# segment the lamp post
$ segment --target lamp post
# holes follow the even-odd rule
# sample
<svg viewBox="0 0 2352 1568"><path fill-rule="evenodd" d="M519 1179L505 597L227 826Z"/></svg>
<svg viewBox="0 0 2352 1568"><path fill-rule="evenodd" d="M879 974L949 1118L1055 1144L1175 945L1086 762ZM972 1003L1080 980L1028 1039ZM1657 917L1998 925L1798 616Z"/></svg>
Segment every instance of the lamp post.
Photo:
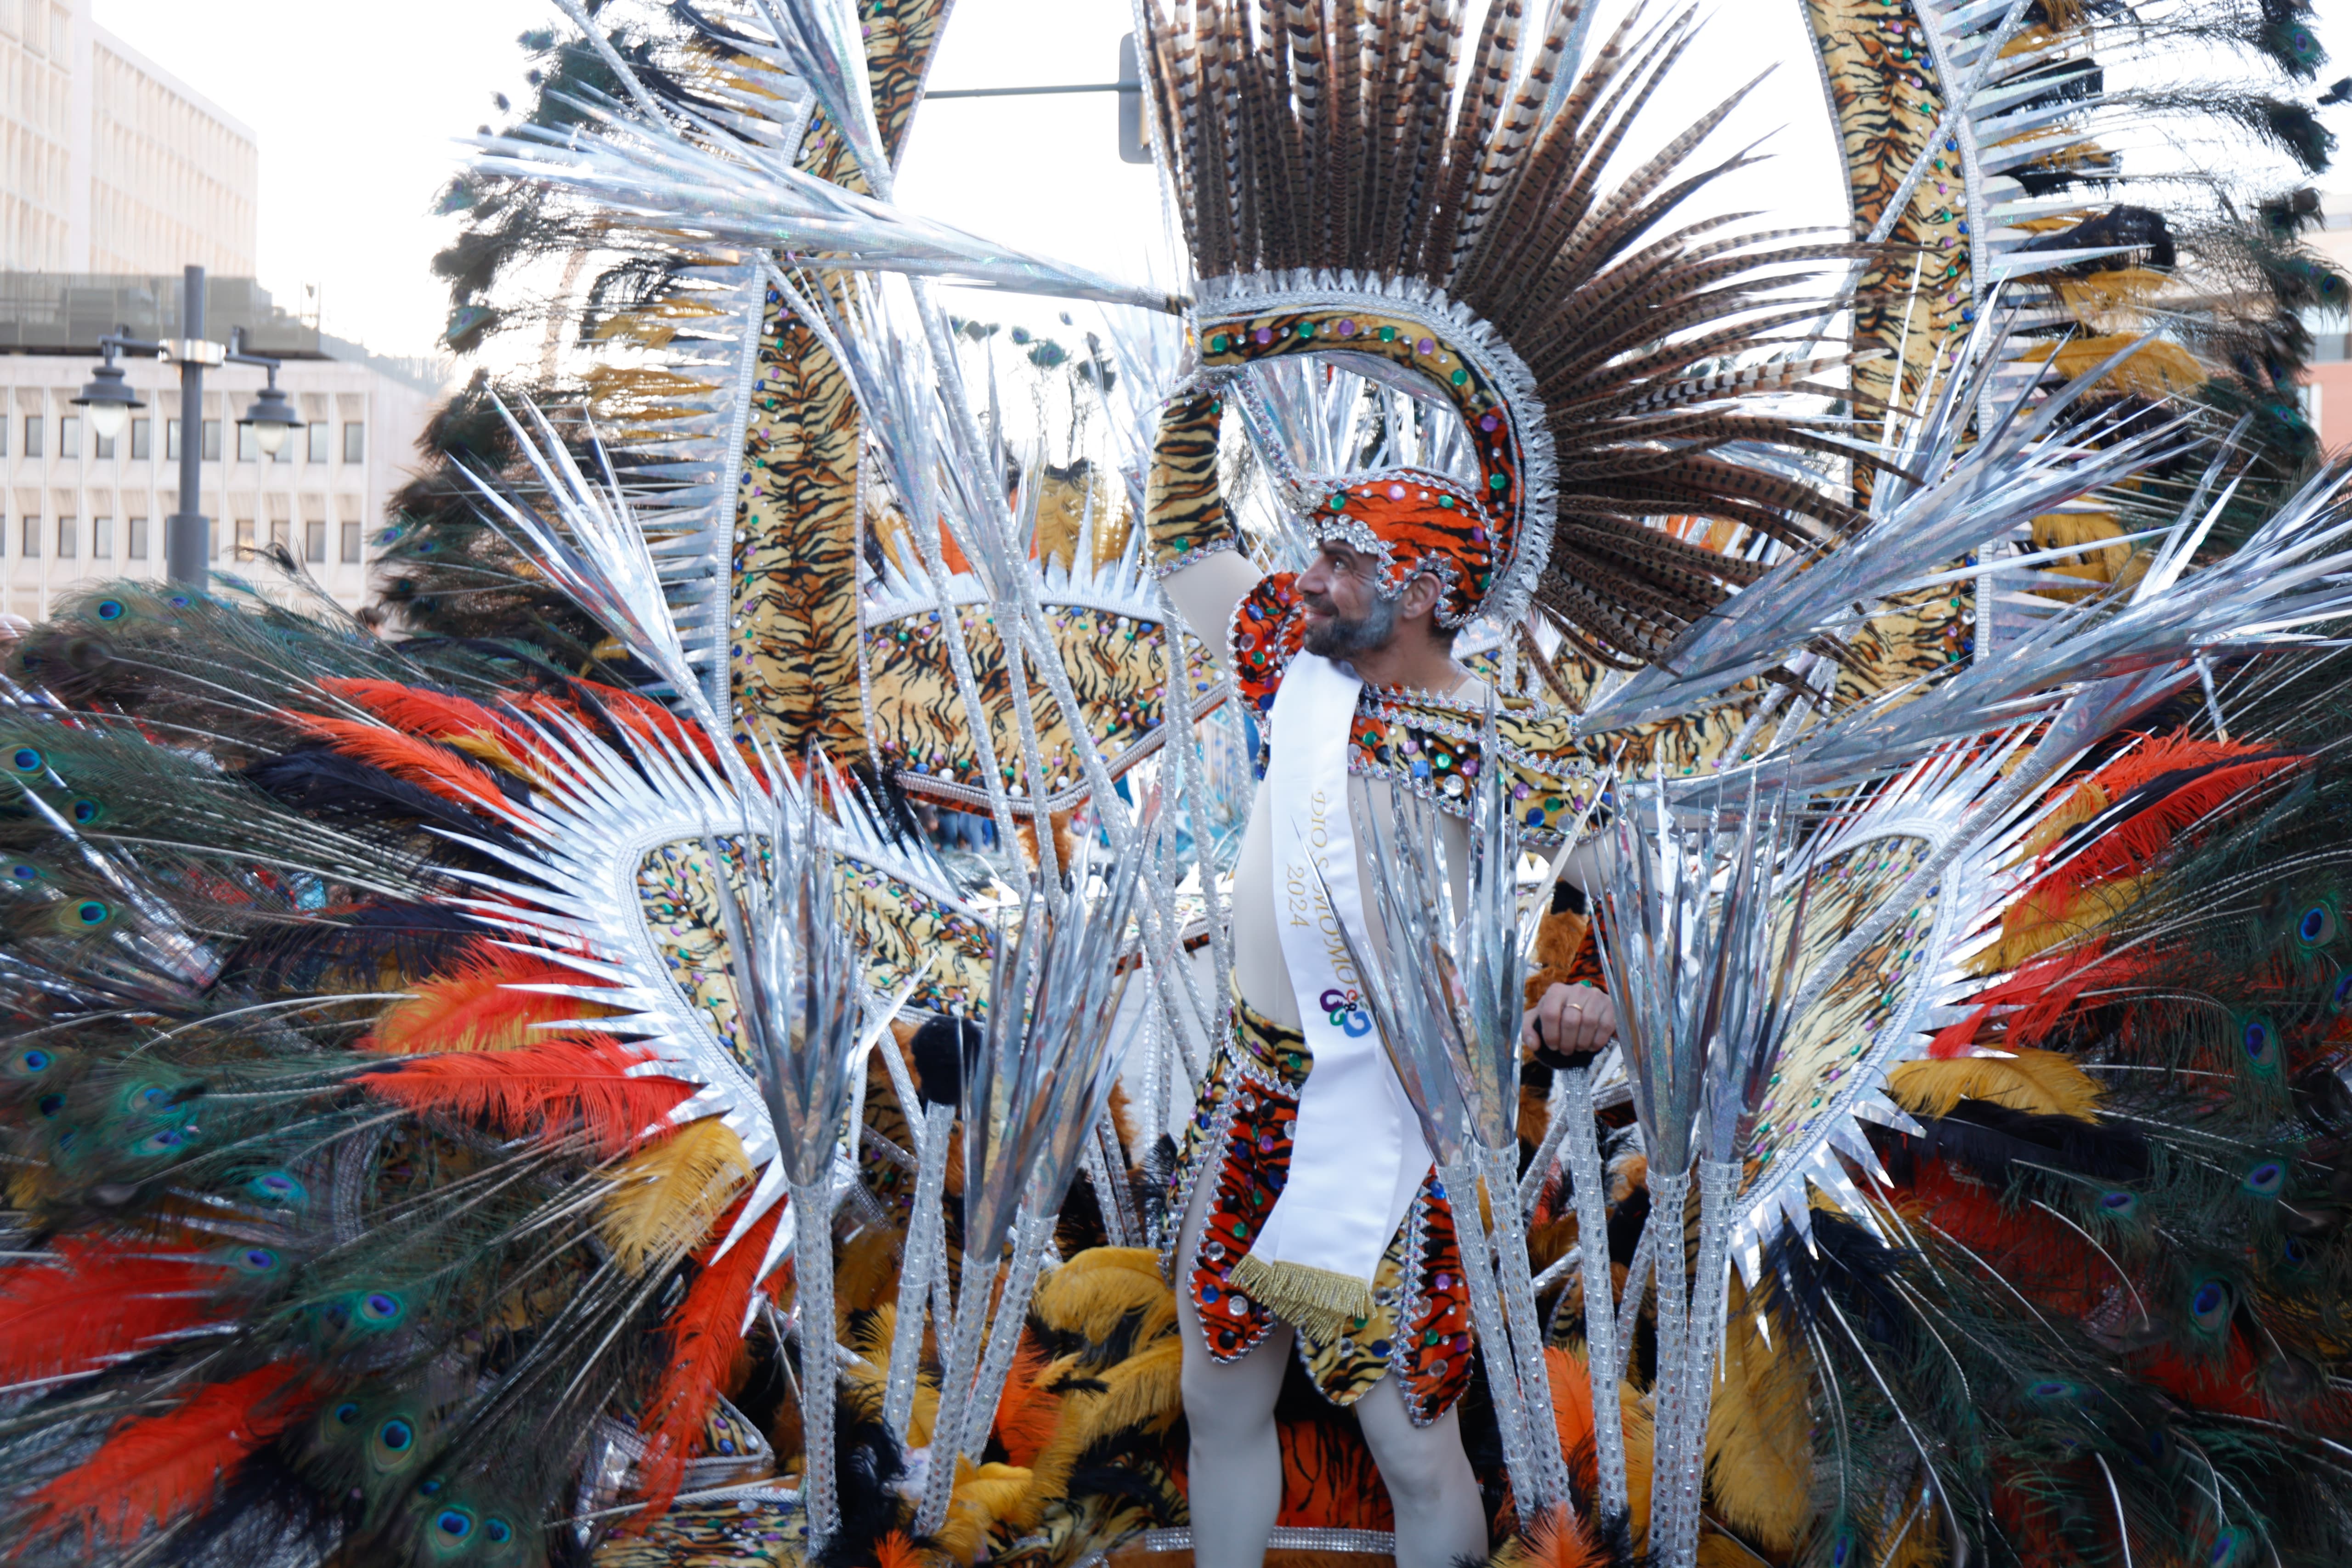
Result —
<svg viewBox="0 0 2352 1568"><path fill-rule="evenodd" d="M236 330L227 347L204 338L205 268L190 265L184 271L182 323L185 337L164 342L140 341L121 331L100 339L103 360L73 404L84 407L94 435L110 441L119 437L131 412L142 406L116 362L120 353L146 353L178 362L181 372L181 438L179 457L179 510L166 520L165 553L168 577L175 582L201 584L208 575L211 554L210 524L200 510L203 423L202 388L205 367L226 363L265 367L268 384L237 424L254 430L256 445L265 459L273 458L302 422L275 381L280 360L243 352L242 329Z"/></svg>

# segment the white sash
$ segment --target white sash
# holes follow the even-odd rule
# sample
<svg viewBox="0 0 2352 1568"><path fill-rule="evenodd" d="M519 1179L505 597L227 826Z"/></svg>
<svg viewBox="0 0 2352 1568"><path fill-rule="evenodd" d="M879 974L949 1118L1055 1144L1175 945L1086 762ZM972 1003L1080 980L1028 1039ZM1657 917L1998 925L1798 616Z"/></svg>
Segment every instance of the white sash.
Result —
<svg viewBox="0 0 2352 1568"><path fill-rule="evenodd" d="M1230 1280L1285 1319L1334 1338L1371 1311L1371 1283L1381 1256L1429 1167L1432 1156L1361 998L1356 970L1339 936L1341 920L1360 943L1368 939L1349 803L1346 746L1361 682L1324 658L1300 652L1286 668L1275 700L1267 779L1278 930L1313 1068L1299 1100L1286 1183Z"/></svg>

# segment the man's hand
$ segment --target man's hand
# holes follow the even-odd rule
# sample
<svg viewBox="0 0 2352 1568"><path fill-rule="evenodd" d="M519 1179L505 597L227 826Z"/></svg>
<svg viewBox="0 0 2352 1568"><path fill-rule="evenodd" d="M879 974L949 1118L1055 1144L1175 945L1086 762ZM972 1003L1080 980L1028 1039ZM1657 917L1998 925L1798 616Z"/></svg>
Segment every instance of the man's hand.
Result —
<svg viewBox="0 0 2352 1568"><path fill-rule="evenodd" d="M1551 985L1526 1017L1523 1039L1542 1056L1561 1058L1588 1056L1601 1049L1616 1031L1617 1015L1613 1000L1607 993L1587 984Z"/></svg>

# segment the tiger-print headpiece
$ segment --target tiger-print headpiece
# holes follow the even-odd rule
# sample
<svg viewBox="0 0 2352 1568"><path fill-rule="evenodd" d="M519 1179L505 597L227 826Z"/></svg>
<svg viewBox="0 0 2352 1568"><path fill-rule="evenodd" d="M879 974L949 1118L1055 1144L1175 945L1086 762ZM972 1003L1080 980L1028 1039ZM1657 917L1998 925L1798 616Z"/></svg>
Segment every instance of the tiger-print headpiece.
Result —
<svg viewBox="0 0 2352 1568"><path fill-rule="evenodd" d="M1204 370L1213 374L1286 356L1328 357L1392 383L1402 369L1449 403L1464 422L1478 458L1475 482L1412 468L1347 476L1302 476L1312 500L1305 522L1315 539L1338 538L1384 562L1387 591L1393 595L1416 574L1433 574L1444 583L1436 619L1450 629L1486 611L1503 624L1525 615L1535 575L1549 549L1554 497L1551 445L1526 368L1492 333L1427 289L1333 287L1268 289L1269 279L1206 283L1194 313Z"/></svg>
<svg viewBox="0 0 2352 1568"><path fill-rule="evenodd" d="M1877 247L1815 231L1759 232L1683 210L1694 192L1750 165L1746 153L1691 166L1737 99L1698 113L1653 155L1623 160L1622 149L1653 141L1647 121L1678 101L1663 79L1697 26L1695 11L1643 21L1640 11L1579 48L1580 5L1470 7L1455 0L1398 0L1385 8L1271 6L1246 0L1193 0L1153 13L1145 62L1154 150L1171 181L1197 285L1192 319L1211 381L1285 354L1331 355L1391 385L1432 384L1459 411L1477 446L1482 525L1442 508L1386 516L1344 509L1370 534L1459 574L1444 609L1504 622L1537 608L1589 656L1619 668L1640 668L1788 552L1818 552L1860 519L1843 493L1788 460L1811 450L1861 467L1874 461L1843 420L1758 402L1813 385L1810 374L1845 357L1783 357L1841 308L1836 263L1875 257ZM1417 496L1429 476L1283 476L1305 500L1386 479ZM1727 523L1721 551L1685 540L1682 519ZM1186 424L1191 474L1213 468L1213 437Z"/></svg>

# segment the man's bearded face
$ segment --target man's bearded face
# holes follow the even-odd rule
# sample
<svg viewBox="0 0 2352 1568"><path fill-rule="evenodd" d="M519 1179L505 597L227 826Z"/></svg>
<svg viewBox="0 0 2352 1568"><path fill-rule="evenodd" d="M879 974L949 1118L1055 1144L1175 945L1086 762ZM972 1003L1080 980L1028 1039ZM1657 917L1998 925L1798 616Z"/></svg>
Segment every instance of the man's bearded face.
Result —
<svg viewBox="0 0 2352 1568"><path fill-rule="evenodd" d="M1368 609L1352 617L1340 615L1328 596L1306 595L1306 603L1315 614L1308 618L1303 638L1305 650L1328 659L1344 660L1384 647L1396 634L1398 598L1375 594Z"/></svg>
<svg viewBox="0 0 2352 1568"><path fill-rule="evenodd" d="M1387 647L1396 633L1399 596L1381 590L1380 563L1335 540L1326 541L1297 583L1306 612L1303 642L1307 652L1341 661Z"/></svg>

